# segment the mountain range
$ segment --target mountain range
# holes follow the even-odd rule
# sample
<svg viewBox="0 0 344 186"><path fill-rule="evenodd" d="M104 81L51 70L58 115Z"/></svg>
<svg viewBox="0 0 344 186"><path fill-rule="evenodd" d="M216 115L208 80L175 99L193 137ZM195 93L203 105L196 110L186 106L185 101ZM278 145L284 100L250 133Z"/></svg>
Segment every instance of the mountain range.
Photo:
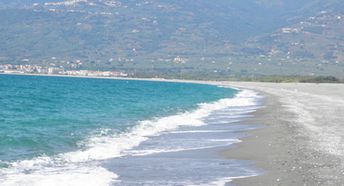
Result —
<svg viewBox="0 0 344 186"><path fill-rule="evenodd" d="M37 64L47 66L61 66L68 69L74 68L100 70L108 69L115 70L122 70L141 77L152 76L192 76L239 77L277 75L300 75L304 76L331 75L344 78L344 2L337 0L247 0L243 1L233 0L219 0L215 1L197 0L42 0L1 0L0 5L0 64Z"/></svg>

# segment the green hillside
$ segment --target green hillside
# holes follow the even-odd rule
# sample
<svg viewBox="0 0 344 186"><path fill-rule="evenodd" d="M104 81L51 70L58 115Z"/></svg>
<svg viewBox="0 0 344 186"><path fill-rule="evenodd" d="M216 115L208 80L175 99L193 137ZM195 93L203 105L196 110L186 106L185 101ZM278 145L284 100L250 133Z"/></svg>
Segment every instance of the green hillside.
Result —
<svg viewBox="0 0 344 186"><path fill-rule="evenodd" d="M326 1L294 0L277 0L273 1L259 0L238 1L234 0L220 0L215 2L202 0L158 0L154 1L138 0L125 1L111 0L66 1L22 0L9 1L3 0L0 4L0 64L37 64L47 66L61 66L65 68L92 69L115 69L124 70L138 76L182 76L245 77L271 75L332 75L342 78L344 73L343 36L344 23L338 17L342 17L343 3L337 0Z"/></svg>

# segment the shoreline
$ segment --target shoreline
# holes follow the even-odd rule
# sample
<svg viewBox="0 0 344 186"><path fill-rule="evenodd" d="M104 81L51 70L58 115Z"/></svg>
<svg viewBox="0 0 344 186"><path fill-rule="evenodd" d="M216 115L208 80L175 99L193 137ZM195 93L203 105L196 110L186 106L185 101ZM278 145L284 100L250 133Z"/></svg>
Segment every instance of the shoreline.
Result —
<svg viewBox="0 0 344 186"><path fill-rule="evenodd" d="M257 168L263 171L258 176L235 179L230 183L238 186L245 185L303 185L302 176L300 176L298 169L293 170L297 163L293 162L293 157L290 153L294 151L293 146L286 141L285 136L292 134L292 129L287 126L288 125L272 126L278 121L276 114L281 113L281 108L278 102L278 97L264 93L263 108L258 109L254 114L253 112L254 117L242 122L245 124L258 124L264 126L262 127L251 131L247 131L248 137L241 139L243 141L228 149L219 153L224 157L230 159L248 160L253 161ZM283 144L282 149L280 144Z"/></svg>
<svg viewBox="0 0 344 186"><path fill-rule="evenodd" d="M147 81L158 82L185 83L201 84L216 85L220 85L221 83L221 81L212 81L192 80L175 79L155 78L143 78L123 77L112 77L92 76L73 76L69 75L49 74L41 74L21 73L0 73L0 75L8 75L27 76L33 76L52 77L56 77L71 78L75 78L94 79L100 79L119 80L138 81Z"/></svg>
<svg viewBox="0 0 344 186"><path fill-rule="evenodd" d="M339 84L324 84L274 83L232 82L224 82L223 84L244 89L251 89L261 93L265 96L265 100L264 107L256 111L253 118L246 121L245 124L260 124L265 127L247 132L249 137L242 139L242 142L227 150L221 152L221 155L230 159L238 159L254 161L257 167L263 169L264 172L260 175L253 177L233 180L230 184L239 185L316 185L341 185L344 183L343 172L343 158L339 155L332 153L327 147L341 152L342 148L339 143L332 146L326 142L326 138L342 137L340 132L333 134L335 130L341 130L340 126L330 126L334 122L340 125L344 120L340 113L344 108L342 107L344 86ZM323 139L319 139L321 136L326 134ZM325 113L330 113L335 115L328 115ZM326 131L329 130L327 135Z"/></svg>
<svg viewBox="0 0 344 186"><path fill-rule="evenodd" d="M133 78L111 77L75 76L40 74L8 74L0 73L6 75L46 76L51 77L82 78L147 81L189 83L204 84L243 89L251 89L265 96L263 107L256 111L253 118L246 120L240 123L247 124L256 124L265 126L251 131L247 131L248 137L242 139L242 142L234 145L223 151L219 152L222 156L229 159L246 160L253 161L257 168L263 170L263 174L253 177L235 179L229 184L243 185L339 185L344 183L344 163L343 159L335 154L327 153L330 149L326 149L326 144L322 146L323 141L315 139L320 135L315 131L311 131L305 124L314 126L314 122L307 123L302 121L302 117L308 116L321 124L318 128L322 131L322 127L325 127L333 122L339 124L344 122L344 117L339 117L344 109L341 103L344 103L344 84L338 84L293 83L272 83L250 82L210 81L180 80L175 79ZM299 109L309 115L298 114L296 109ZM327 131L329 136L338 129L334 128L334 132L331 130ZM341 146L333 150L344 151ZM327 118L322 117L325 113L329 114ZM339 118L334 119L330 113ZM320 112L315 112L317 108ZM341 135L340 131L337 135Z"/></svg>
<svg viewBox="0 0 344 186"><path fill-rule="evenodd" d="M121 176L123 174L117 174L117 171L109 171L109 168L103 168L102 164L98 166L98 162L101 163L113 158L118 160L121 155L125 155L130 156L130 149L134 155L139 152L141 147L143 155L146 149L139 146L149 139L148 146L146 153L154 152L155 149L150 147L152 143L151 139L165 134L170 132L169 136L174 136L176 137L165 144L167 145L162 145L161 152L172 150L170 154L173 154L173 150L179 154L188 154L183 151L192 151L196 152L203 151L205 154L195 153L201 157L194 159L196 155L186 156L180 156L171 162L171 166L166 167L168 171L177 161L176 171L170 171L170 173L178 172L181 173L180 177L168 177L172 174L164 174L158 177L168 179L172 178L177 180L186 176L186 181L182 185L187 182L190 176L196 176L195 182L199 182L200 164L203 166L204 183L217 178L216 173L227 176L230 171L232 176L242 172L248 175L250 168L245 169L246 165L238 162L225 159L219 159L218 152L220 147L224 147L232 143L239 142L238 137L242 136L234 132L231 139L230 131L240 131L241 127L227 125L228 121L217 123L224 120L218 115L229 114L225 109L229 106L235 107L237 115L240 118L247 114L247 110L239 107L253 106L255 101L248 99L255 96L249 93L244 93L238 100L233 102L221 101L208 104L204 104L193 111L191 110L181 113L177 112L175 116L171 115L164 117L154 118L143 122L139 125L129 130L125 130L123 135L115 136L102 133L97 139L98 135L94 138L90 136L91 141L90 146L86 148L60 154L56 156L50 156L46 157L41 161L40 157L18 162L19 175L11 173L16 181L25 183L38 183L48 180L55 180L56 176L64 175L64 173L73 173L74 169L69 167L78 167L81 163L81 169L88 168L96 162L95 167L91 166L91 168L96 170L94 174L92 173L87 176L89 178L95 177L99 179L108 180L112 178L116 179L116 175ZM130 166L124 162L124 168L139 168L132 174L141 177L137 172L147 170L145 166L140 167L140 161ZM13 78L17 81L8 81L9 85L25 80L25 85L38 80L41 78ZM22 162L31 164L27 167L34 170L32 172L22 175L20 174ZM40 169L40 167L45 168L46 162L49 162L49 168L57 169L51 172L47 171L46 177L38 179L34 176L41 176L46 169ZM152 167L152 171L148 171L147 176L155 176L155 172L162 169L155 170L155 167L159 168L163 164L168 161L160 161L157 165ZM216 125L212 126L203 125L203 121L206 117ZM160 143L166 141L166 137L161 137L153 147L157 147L158 152ZM175 133L174 135L172 131L179 128L183 131L187 131L190 133ZM46 89L51 83L45 85L40 92L44 93L51 92ZM183 165L190 169L190 174L185 174ZM211 118L210 113L219 111L215 118ZM85 175L82 171L76 175L81 178ZM205 93L212 94L212 90L199 93L202 95ZM8 183L5 171L4 178L4 184ZM97 177L98 172L105 175L105 177ZM59 91L53 91L55 95L64 93ZM95 85L100 84L100 81L91 81ZM214 175L208 173L214 167ZM198 91L203 89L197 89L193 91L196 96ZM43 81L53 80L55 79L43 78ZM71 79L59 79L67 82L73 79ZM192 85L184 86L187 89L192 87ZM180 144L173 143L181 139ZM88 94L94 97L99 94ZM234 114L233 122L237 120ZM189 136L194 132L194 138ZM162 98L163 104L167 100ZM195 133L196 128L201 131ZM12 171L11 167L8 168L9 172ZM37 86L29 86L35 89ZM160 94L164 94L164 88ZM75 99L78 102L83 99ZM67 177L65 184L69 181ZM194 170L198 170L195 174L194 175ZM19 91L23 86L19 86ZM103 90L104 86L99 87ZM108 151L109 147L113 150ZM233 162L233 165L227 162ZM60 85L64 85L62 81ZM67 102L72 104L75 102ZM134 147L138 147L135 151ZM209 150L207 148L215 148ZM130 169L126 173L130 173ZM39 168L36 170L36 165ZM86 92L79 92L83 94ZM184 135L186 141L182 136ZM131 181L129 176L129 183ZM37 101L41 101L39 98Z"/></svg>

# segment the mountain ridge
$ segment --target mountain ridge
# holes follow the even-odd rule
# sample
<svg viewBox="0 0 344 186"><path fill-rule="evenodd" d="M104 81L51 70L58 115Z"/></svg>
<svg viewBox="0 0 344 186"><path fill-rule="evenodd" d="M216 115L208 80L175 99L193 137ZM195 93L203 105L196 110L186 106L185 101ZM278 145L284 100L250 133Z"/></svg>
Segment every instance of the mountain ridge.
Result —
<svg viewBox="0 0 344 186"><path fill-rule="evenodd" d="M344 25L335 22L335 16L342 16L342 3L337 0L326 2L306 0L299 1L291 0L260 1L250 0L245 2L220 0L216 2L176 0L172 1L159 0L153 1L138 0L124 1L105 0L53 1L36 0L28 1L17 0L0 3L0 12L3 16L0 20L0 40L0 63L23 63L62 66L66 68L71 68L69 64L79 60L83 63L77 68L94 69L120 69L133 72L159 74L163 72L212 74L213 73L238 76L279 74L288 75L309 75L316 74L342 76L342 49L341 44L343 36L338 32ZM306 22L311 17L315 17L325 10L333 23L324 34L317 34L308 39L305 34L297 33L292 33L287 36L282 32L295 27L300 27L300 22ZM306 37L305 42L319 42L319 47L307 47L303 50L289 46L291 40L299 40ZM289 50L296 50L305 55L288 55ZM280 55L268 56L272 49L278 51ZM327 45L340 42L335 50ZM327 38L326 33L332 33L332 38ZM266 64L270 68L261 68ZM315 55L320 51L325 54ZM275 42L276 36L280 41ZM326 40L326 46L322 41ZM312 27L313 31L317 29Z"/></svg>

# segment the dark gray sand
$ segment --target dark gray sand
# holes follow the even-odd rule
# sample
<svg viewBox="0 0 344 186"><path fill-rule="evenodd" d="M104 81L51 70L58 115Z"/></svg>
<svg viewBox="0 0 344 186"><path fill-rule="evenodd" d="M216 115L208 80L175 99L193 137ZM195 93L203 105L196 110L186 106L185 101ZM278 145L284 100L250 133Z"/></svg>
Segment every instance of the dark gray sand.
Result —
<svg viewBox="0 0 344 186"><path fill-rule="evenodd" d="M250 137L243 139L243 142L228 150L221 152L225 157L243 160L251 160L255 161L258 168L262 168L265 172L259 176L234 180L234 185L262 185L266 186L273 185L344 185L343 163L344 155L344 141L342 140L344 135L344 104L344 85L289 84L259 83L225 83L225 85L231 85L237 87L248 88L258 90L266 97L265 102L266 107L257 111L254 118L246 123L262 124L266 127L249 132Z"/></svg>

